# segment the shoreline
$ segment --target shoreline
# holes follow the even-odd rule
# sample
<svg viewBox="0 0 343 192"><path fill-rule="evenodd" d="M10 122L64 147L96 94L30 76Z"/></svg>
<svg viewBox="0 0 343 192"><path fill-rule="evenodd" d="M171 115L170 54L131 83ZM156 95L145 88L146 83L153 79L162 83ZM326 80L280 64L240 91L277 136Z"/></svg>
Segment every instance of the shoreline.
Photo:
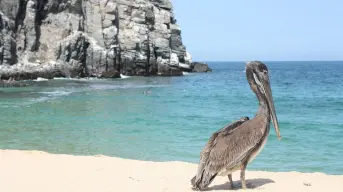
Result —
<svg viewBox="0 0 343 192"><path fill-rule="evenodd" d="M80 156L61 154L53 154L41 151L23 150L4 150L0 149L0 191L9 191L13 192L26 191L33 191L37 192L44 191L80 191L84 192L97 191L147 191L145 192L161 191L192 192L190 180L194 175L198 164L176 161L160 162L144 161L99 155L91 156ZM326 190L335 191L341 191L343 187L343 175L331 175L323 173L277 172L253 171L247 170L246 175L248 186L256 190L267 191L303 191L307 190L312 191L322 191ZM227 177L217 177L209 187L207 191L227 191L230 189ZM238 171L233 174L235 190L241 191Z"/></svg>
<svg viewBox="0 0 343 192"><path fill-rule="evenodd" d="M49 79L60 78L94 78L117 79L123 78L130 76L140 76L144 77L147 75L145 73L137 74L129 74L124 71L110 70L103 71L102 73L82 74L75 72L78 68L69 67L64 64L58 63L56 61L52 61L53 64L45 64L41 65L37 63L15 64L11 66L7 65L0 65L0 80L13 80L17 81L24 80L35 80L39 78ZM168 68L168 70L164 69L157 72L149 74L148 76L155 77L161 76L161 77L165 76L169 77L174 76L182 76L186 73L203 73L212 72L212 70L207 63L199 62L192 62L188 65L180 63L177 67L173 66Z"/></svg>

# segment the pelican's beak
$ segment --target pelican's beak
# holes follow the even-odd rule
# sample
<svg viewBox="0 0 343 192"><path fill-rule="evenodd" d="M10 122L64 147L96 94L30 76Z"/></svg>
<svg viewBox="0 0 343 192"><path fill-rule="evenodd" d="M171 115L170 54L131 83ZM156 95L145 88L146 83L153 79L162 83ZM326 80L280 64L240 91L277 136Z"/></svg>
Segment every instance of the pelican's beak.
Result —
<svg viewBox="0 0 343 192"><path fill-rule="evenodd" d="M281 140L280 130L279 129L278 122L275 110L273 98L272 93L270 86L269 79L267 82L263 82L262 84L265 94L269 107L273 124L279 141L280 140Z"/></svg>

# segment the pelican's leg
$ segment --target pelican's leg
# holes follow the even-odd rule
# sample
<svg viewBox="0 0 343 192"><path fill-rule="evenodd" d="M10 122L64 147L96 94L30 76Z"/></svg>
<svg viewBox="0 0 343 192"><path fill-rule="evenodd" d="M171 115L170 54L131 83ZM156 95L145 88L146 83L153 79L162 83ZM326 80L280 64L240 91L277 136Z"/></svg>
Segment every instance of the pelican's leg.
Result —
<svg viewBox="0 0 343 192"><path fill-rule="evenodd" d="M232 174L229 174L228 176L230 183L231 189L235 188L234 187L232 178Z"/></svg>
<svg viewBox="0 0 343 192"><path fill-rule="evenodd" d="M247 162L246 162L242 164L241 169L241 177L242 189L247 189L246 185L245 174L245 170L247 166Z"/></svg>

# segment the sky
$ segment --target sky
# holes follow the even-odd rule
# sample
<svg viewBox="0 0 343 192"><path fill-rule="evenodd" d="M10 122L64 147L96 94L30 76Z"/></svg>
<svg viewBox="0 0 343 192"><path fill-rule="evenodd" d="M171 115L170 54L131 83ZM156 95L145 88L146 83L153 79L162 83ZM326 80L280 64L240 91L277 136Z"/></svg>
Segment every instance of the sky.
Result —
<svg viewBox="0 0 343 192"><path fill-rule="evenodd" d="M234 1L230 0L171 0L173 4L174 12L176 19L182 31L182 39L188 51L196 61L235 61L258 60L271 61L334 60L343 60L343 0L238 0Z"/></svg>

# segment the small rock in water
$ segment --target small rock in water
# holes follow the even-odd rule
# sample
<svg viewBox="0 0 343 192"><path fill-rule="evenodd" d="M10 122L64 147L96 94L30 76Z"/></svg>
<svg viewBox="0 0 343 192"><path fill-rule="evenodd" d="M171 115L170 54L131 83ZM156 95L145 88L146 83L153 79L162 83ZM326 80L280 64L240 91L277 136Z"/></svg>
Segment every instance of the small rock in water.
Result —
<svg viewBox="0 0 343 192"><path fill-rule="evenodd" d="M192 66L193 70L191 71L196 72L212 72L212 69L208 67L208 64L200 62L193 62L191 66Z"/></svg>
<svg viewBox="0 0 343 192"><path fill-rule="evenodd" d="M121 78L121 76L119 72L115 70L111 70L109 71L103 72L101 77L106 78Z"/></svg>
<svg viewBox="0 0 343 192"><path fill-rule="evenodd" d="M22 87L27 86L29 85L23 82L15 81L12 77L8 80L1 80L0 78L0 87Z"/></svg>

